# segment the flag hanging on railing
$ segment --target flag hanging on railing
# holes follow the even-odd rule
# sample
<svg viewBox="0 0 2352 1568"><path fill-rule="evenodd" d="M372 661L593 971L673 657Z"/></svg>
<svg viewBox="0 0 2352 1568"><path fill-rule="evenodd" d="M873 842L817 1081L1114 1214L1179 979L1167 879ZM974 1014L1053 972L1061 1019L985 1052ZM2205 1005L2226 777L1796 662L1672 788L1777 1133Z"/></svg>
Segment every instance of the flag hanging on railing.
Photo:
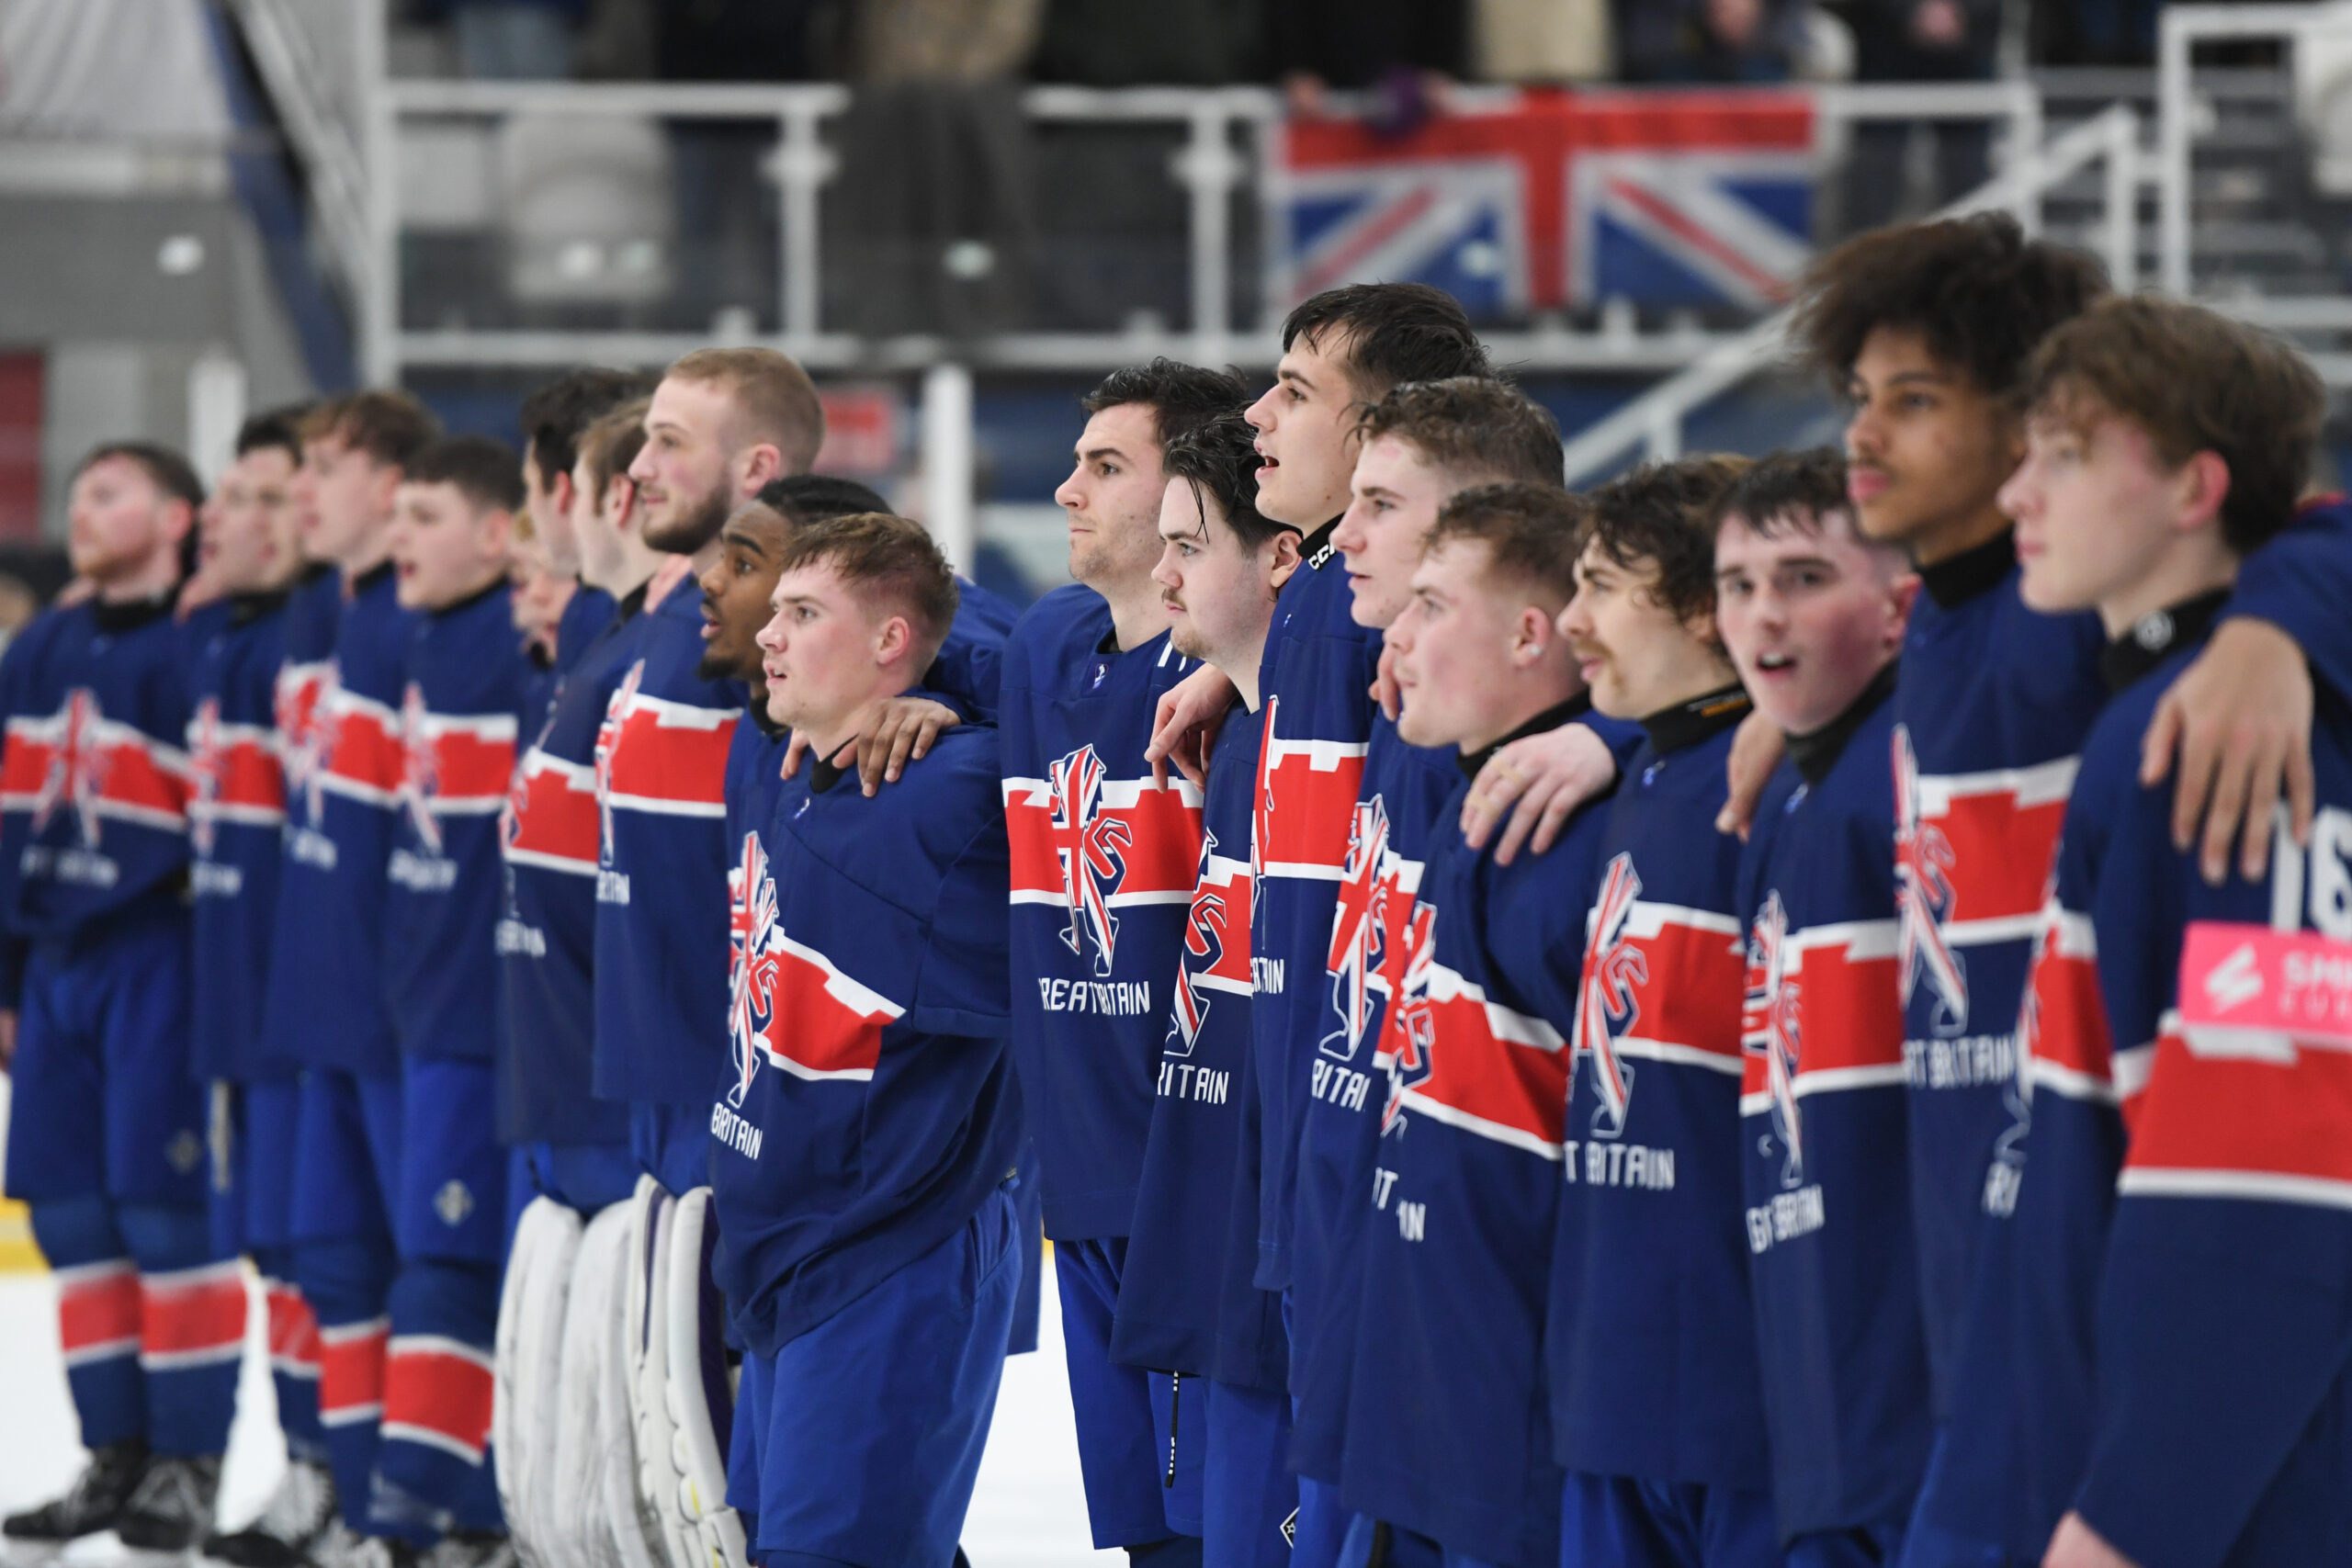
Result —
<svg viewBox="0 0 2352 1568"><path fill-rule="evenodd" d="M1728 304L1761 310L1786 299L1808 256L1819 120L1808 93L1781 89L1524 94L1513 107L1440 117L1404 138L1384 138L1356 120L1301 120L1281 125L1268 140L1272 165L1265 171L1271 293L1281 309L1340 283L1379 279L1425 281L1453 292L1477 319L1494 319L1549 307L1595 305L1613 296L1653 306Z"/></svg>

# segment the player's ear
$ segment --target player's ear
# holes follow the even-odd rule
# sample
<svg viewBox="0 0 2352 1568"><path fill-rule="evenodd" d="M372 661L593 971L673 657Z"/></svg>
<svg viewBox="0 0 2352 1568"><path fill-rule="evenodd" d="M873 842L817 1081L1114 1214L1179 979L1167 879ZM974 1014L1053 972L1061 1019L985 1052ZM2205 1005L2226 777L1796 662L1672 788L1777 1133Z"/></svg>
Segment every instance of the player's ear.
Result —
<svg viewBox="0 0 2352 1568"><path fill-rule="evenodd" d="M910 626L905 615L892 615L885 619L876 635L875 658L876 665L886 667L906 657L913 648L914 638Z"/></svg>
<svg viewBox="0 0 2352 1568"><path fill-rule="evenodd" d="M1300 548L1300 535L1294 529L1285 528L1278 531L1274 536L1269 575L1270 587L1277 593L1298 568L1303 558Z"/></svg>

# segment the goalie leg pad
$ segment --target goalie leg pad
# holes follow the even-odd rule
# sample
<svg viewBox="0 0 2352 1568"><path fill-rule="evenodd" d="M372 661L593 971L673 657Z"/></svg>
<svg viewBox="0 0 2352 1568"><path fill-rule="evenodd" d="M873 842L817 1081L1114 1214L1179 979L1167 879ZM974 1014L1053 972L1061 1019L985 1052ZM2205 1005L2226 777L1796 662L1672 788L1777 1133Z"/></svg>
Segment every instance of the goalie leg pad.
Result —
<svg viewBox="0 0 2352 1568"><path fill-rule="evenodd" d="M680 1508L672 1424L665 1395L666 1318L663 1281L671 1237L673 1201L650 1176L639 1179L632 1235L634 1247L628 1281L629 1393L632 1428L636 1435L639 1495L657 1512L672 1568L705 1568L695 1530Z"/></svg>
<svg viewBox="0 0 2352 1568"><path fill-rule="evenodd" d="M682 1196L674 1206L665 1281L667 1356L665 1393L673 1427L681 1513L695 1526L707 1562L744 1568L746 1549L742 1523L727 1503L729 1450L735 1410L725 1356L724 1302L710 1277L710 1258L717 1243L710 1189L702 1186Z"/></svg>

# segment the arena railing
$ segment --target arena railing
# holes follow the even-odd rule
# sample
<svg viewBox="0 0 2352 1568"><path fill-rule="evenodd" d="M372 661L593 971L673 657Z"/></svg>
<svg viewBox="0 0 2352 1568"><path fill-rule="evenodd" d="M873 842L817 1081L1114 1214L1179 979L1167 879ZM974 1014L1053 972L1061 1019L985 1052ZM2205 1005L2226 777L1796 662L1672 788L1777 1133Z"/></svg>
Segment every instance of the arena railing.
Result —
<svg viewBox="0 0 2352 1568"><path fill-rule="evenodd" d="M2100 248L2110 276L2121 289L2134 288L2138 271L2138 196L2148 176L2140 145L2139 116L2127 105L2118 104L2091 119L2064 131L1971 193L1943 209L1942 216L2006 209L2030 231L2039 231L2042 197L2093 164L2102 168ZM1684 423L1694 412L1750 378L1785 363L1786 332L1793 312L1786 307L1720 344L1575 436L1566 447L1566 475L1572 487L1604 476L1634 457L1668 459L1681 455Z"/></svg>

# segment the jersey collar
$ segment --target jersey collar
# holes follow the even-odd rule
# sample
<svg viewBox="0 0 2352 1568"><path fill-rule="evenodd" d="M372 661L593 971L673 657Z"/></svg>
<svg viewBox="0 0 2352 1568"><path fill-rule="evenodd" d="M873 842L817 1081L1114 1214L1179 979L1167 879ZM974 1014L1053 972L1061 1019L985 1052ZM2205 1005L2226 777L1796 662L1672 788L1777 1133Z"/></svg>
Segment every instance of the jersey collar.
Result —
<svg viewBox="0 0 2352 1568"><path fill-rule="evenodd" d="M1947 559L1918 569L1924 589L1941 609L1952 609L1995 589L2018 564L2013 529L2005 528L1995 537Z"/></svg>
<svg viewBox="0 0 2352 1568"><path fill-rule="evenodd" d="M1532 717L1509 734L1475 752L1457 753L1457 764L1466 777L1475 779L1488 760L1498 750L1519 739L1555 729L1583 716L1590 708L1589 692L1581 692L1577 695Z"/></svg>
<svg viewBox="0 0 2352 1568"><path fill-rule="evenodd" d="M1790 735L1785 738L1788 754L1807 784L1816 786L1829 774L1858 728L1894 693L1898 663L1891 660L1871 681L1845 711L1817 730L1803 736Z"/></svg>
<svg viewBox="0 0 2352 1568"><path fill-rule="evenodd" d="M2100 674L2110 696L2141 680L2177 649L2200 642L2210 631L2231 592L2225 587L2186 600L2140 617L2122 636L2109 642L2100 652Z"/></svg>
<svg viewBox="0 0 2352 1568"><path fill-rule="evenodd" d="M1663 755L1695 745L1741 722L1752 707L1744 688L1736 682L1645 716L1640 721L1655 750Z"/></svg>

